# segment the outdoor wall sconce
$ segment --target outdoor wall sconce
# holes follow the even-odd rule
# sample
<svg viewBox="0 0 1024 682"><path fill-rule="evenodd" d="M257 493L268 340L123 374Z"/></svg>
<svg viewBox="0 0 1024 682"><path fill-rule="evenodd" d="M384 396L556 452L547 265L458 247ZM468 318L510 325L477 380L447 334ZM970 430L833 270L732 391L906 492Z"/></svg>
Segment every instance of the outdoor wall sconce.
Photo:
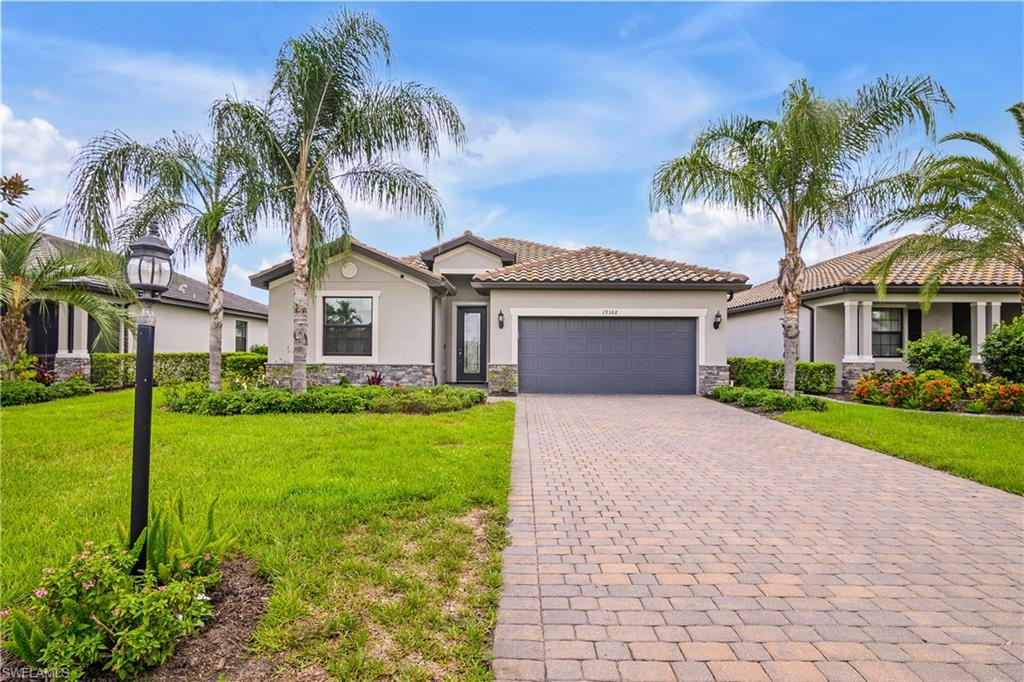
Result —
<svg viewBox="0 0 1024 682"><path fill-rule="evenodd" d="M720 326L722 322L722 317L720 311L716 311L716 314L713 320L713 327L717 330Z"/></svg>
<svg viewBox="0 0 1024 682"><path fill-rule="evenodd" d="M504 327L504 321L505 319L503 311L499 310L498 316L497 317L498 325L499 329L505 328Z"/></svg>

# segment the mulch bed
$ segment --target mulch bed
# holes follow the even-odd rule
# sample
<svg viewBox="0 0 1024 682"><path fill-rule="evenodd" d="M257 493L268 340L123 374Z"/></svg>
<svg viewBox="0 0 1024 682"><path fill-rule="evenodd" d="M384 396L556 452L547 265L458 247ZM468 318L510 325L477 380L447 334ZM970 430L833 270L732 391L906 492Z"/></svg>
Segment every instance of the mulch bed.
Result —
<svg viewBox="0 0 1024 682"><path fill-rule="evenodd" d="M245 649L264 612L271 593L271 586L259 573L255 562L245 557L237 556L224 562L220 568L223 575L221 583L211 595L215 614L201 632L179 644L173 656L159 668L144 677L148 682L167 682L185 680L217 680L222 677L230 679L249 679L245 671L253 662L245 657Z"/></svg>
<svg viewBox="0 0 1024 682"><path fill-rule="evenodd" d="M178 682L182 680L236 680L267 679L271 671L265 662L245 657L245 649L263 614L272 591L269 582L260 575L254 561L239 555L226 560L221 565L222 581L211 594L215 614L200 633L179 643L173 656L161 666L142 677L149 682ZM4 650L0 655L0 682L49 679ZM118 678L110 672L86 676L98 682L112 682Z"/></svg>

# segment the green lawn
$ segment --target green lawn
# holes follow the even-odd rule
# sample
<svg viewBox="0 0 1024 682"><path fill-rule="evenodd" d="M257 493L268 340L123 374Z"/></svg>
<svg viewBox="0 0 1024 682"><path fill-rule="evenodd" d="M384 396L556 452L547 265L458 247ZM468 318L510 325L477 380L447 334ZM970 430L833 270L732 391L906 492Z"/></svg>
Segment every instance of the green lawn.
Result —
<svg viewBox="0 0 1024 682"><path fill-rule="evenodd" d="M784 413L776 417L780 421L950 473L1017 494L1024 494L1024 421L1006 418L927 413L848 403L829 402L828 412L796 412Z"/></svg>
<svg viewBox="0 0 1024 682"><path fill-rule="evenodd" d="M153 428L152 500L182 491L191 517L201 521L202 510L219 494L218 520L235 528L240 547L272 578L274 593L255 639L256 652L287 668L319 667L335 678L478 679L489 677L487 661L500 584L500 551L503 545L514 407L508 402L433 416L379 415L278 415L211 417L155 412ZM119 524L128 524L133 392L125 391L2 410L1 557L3 606L23 598L33 589L42 567L63 562L81 541L114 538Z"/></svg>

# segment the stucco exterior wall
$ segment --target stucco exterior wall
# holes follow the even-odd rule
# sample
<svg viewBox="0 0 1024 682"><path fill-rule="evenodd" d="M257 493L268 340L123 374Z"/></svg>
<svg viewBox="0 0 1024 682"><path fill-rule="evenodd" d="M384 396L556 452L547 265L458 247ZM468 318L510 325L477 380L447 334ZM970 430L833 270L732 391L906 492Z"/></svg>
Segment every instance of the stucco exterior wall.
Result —
<svg viewBox="0 0 1024 682"><path fill-rule="evenodd" d="M156 317L155 352L207 352L209 348L209 313L204 309L156 303L153 308ZM264 320L225 313L222 340L222 352L231 352L235 350L235 320L241 319L248 321L248 330L247 349L255 344L266 344L268 336L268 323Z"/></svg>
<svg viewBox="0 0 1024 682"><path fill-rule="evenodd" d="M433 265L433 271L438 273L465 274L473 274L501 267L501 260L493 254L472 245L466 244L450 251L436 256Z"/></svg>
<svg viewBox="0 0 1024 682"><path fill-rule="evenodd" d="M343 262L341 257L334 258L328 265L326 276L310 294L307 362L312 364L367 365L429 365L433 363L431 355L431 318L433 306L433 293L425 283L411 276L359 255L352 254ZM331 356L323 354L321 321L324 296L366 296L374 299L373 328L373 356ZM268 351L270 363L291 363L293 358L292 276L271 283L269 301L270 330ZM355 276L345 277L342 272L344 262L355 266Z"/></svg>
<svg viewBox="0 0 1024 682"><path fill-rule="evenodd" d="M729 351L731 357L757 357L769 359L783 359L783 342L781 320L781 311L779 306L731 315L729 320L730 326ZM809 359L811 344L811 311L801 307L799 314L800 333L799 344L799 357L803 360Z"/></svg>
<svg viewBox="0 0 1024 682"><path fill-rule="evenodd" d="M516 365L518 361L518 315L529 316L529 310L543 309L554 312L586 311L596 317L613 314L620 317L637 316L688 316L695 311L698 317L698 364L703 365L724 365L730 352L728 346L730 333L725 291L656 291L556 290L507 290L497 289L492 291L489 311L489 365ZM720 312L723 319L719 330L712 327L716 312ZM505 313L505 327L498 329L497 318L499 310Z"/></svg>

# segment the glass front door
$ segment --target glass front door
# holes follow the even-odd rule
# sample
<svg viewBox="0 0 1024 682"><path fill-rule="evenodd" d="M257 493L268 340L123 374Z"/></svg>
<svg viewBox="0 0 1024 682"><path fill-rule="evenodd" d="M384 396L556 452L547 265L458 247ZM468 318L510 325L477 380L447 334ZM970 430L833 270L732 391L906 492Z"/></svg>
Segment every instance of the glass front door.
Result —
<svg viewBox="0 0 1024 682"><path fill-rule="evenodd" d="M486 307L457 307L457 335L456 380L460 382L484 382L486 378Z"/></svg>

